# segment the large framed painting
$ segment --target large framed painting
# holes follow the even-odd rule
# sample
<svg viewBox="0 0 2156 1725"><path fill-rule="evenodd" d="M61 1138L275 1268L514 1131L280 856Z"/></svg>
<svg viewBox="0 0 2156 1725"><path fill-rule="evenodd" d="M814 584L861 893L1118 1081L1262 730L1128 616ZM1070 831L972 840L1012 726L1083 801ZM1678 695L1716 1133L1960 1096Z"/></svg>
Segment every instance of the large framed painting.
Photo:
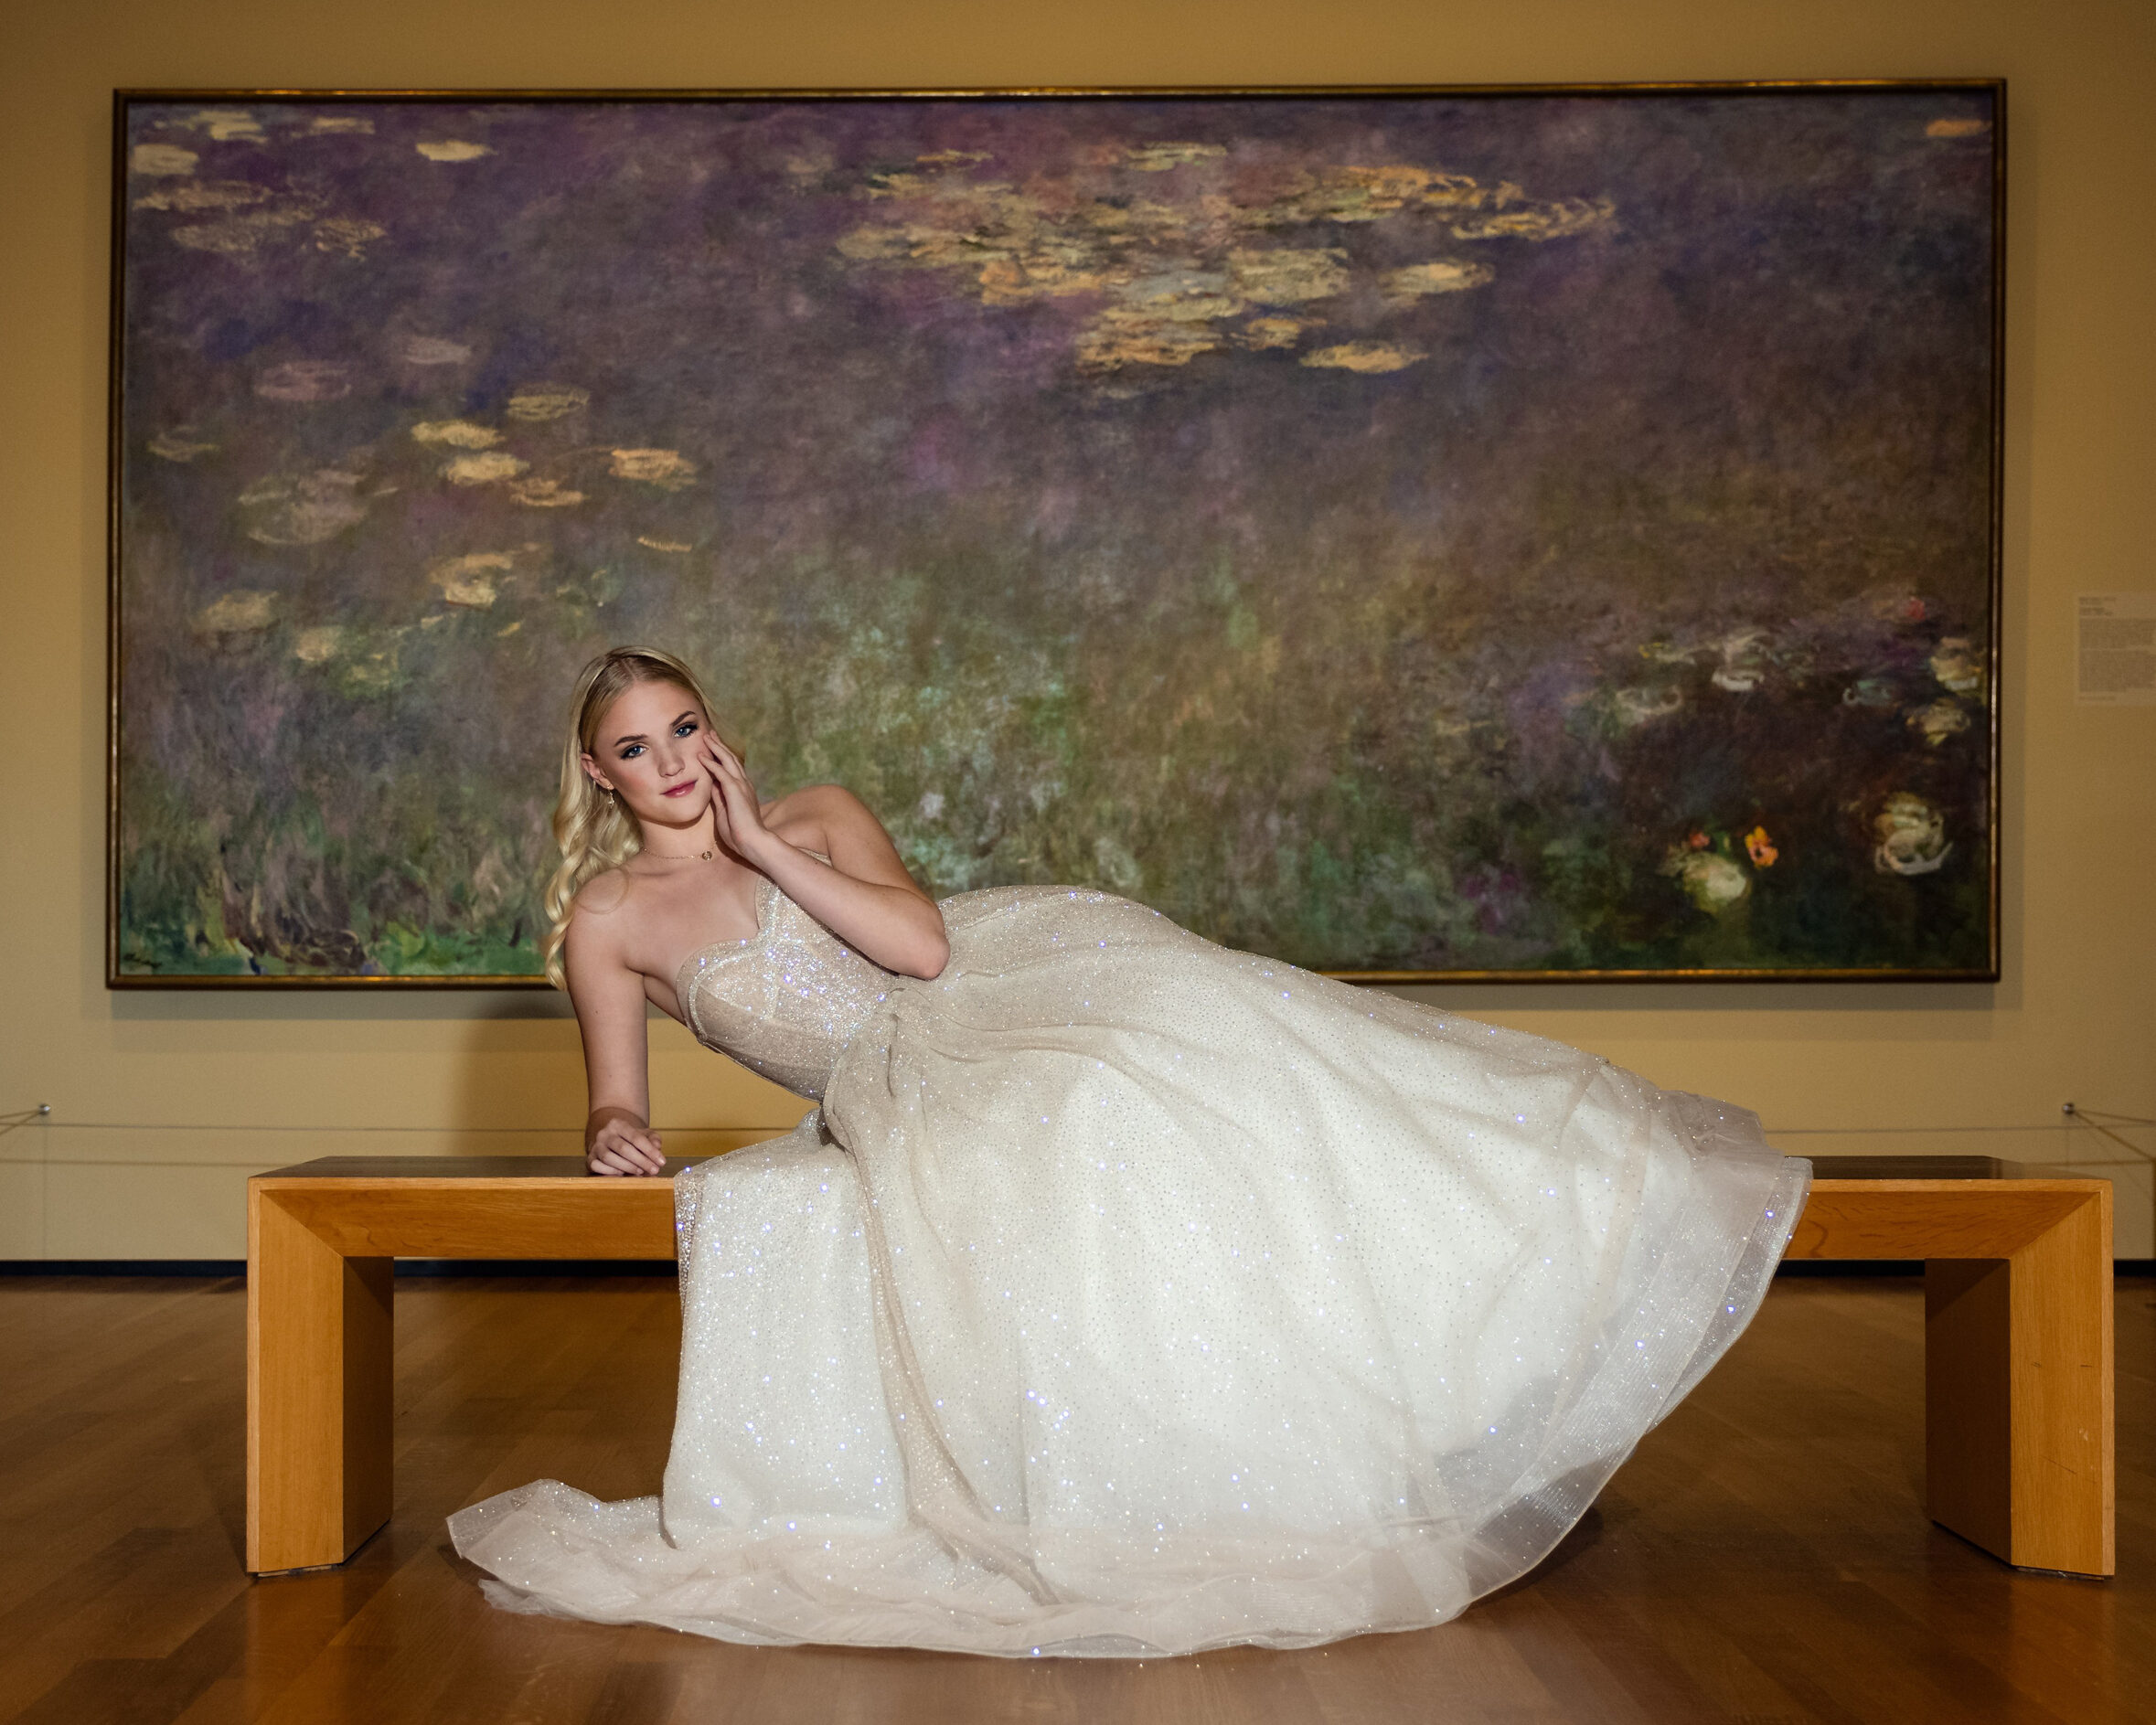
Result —
<svg viewBox="0 0 2156 1725"><path fill-rule="evenodd" d="M130 91L116 101L109 979L114 985L534 985L566 701L577 667L609 644L662 644L699 666L765 793L833 779L859 792L937 894L1021 881L1100 885L1221 941L1351 978L1994 978L1998 973L1998 697L2003 86L1951 82L1536 89L453 94Z"/></svg>

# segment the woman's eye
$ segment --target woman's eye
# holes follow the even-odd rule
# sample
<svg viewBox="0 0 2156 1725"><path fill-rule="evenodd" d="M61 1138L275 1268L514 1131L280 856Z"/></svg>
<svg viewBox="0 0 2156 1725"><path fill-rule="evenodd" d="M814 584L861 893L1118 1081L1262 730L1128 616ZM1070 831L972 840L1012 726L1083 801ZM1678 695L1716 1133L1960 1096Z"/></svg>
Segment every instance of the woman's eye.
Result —
<svg viewBox="0 0 2156 1725"><path fill-rule="evenodd" d="M692 733L697 728L695 721L684 721L678 729L678 734Z"/></svg>
<svg viewBox="0 0 2156 1725"><path fill-rule="evenodd" d="M632 758L642 750L643 745L631 745L628 749L624 750L620 758L625 760Z"/></svg>

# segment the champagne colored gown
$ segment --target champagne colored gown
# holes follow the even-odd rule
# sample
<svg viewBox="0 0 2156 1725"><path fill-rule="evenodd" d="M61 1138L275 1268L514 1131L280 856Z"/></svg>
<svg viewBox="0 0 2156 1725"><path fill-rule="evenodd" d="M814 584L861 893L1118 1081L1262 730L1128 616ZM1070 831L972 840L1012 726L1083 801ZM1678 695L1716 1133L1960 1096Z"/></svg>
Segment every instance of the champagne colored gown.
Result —
<svg viewBox="0 0 2156 1725"><path fill-rule="evenodd" d="M758 933L689 953L675 982L696 1037L819 1103L790 1135L694 1166L675 1177L683 1328L676 1425L660 1495L611 1503L543 1479L457 1511L448 1527L496 1605L610 1622L648 1622L735 1642L907 1645L1001 1655L1168 1656L1243 1642L1286 1647L1441 1623L1532 1567L1578 1518L1640 1437L1688 1392L1752 1318L1809 1188L1810 1164L1776 1153L1746 1110L1659 1088L1596 1056L1214 945L1147 908L1098 890L1003 887L944 900L951 963L935 981L894 976L854 953L767 880L758 882Z"/></svg>

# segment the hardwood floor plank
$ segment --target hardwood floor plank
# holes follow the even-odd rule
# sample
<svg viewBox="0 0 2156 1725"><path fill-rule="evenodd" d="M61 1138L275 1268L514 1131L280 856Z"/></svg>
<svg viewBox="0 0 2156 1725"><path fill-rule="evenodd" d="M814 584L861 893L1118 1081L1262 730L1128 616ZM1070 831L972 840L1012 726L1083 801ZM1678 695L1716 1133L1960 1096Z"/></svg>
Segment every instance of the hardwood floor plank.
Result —
<svg viewBox="0 0 2156 1725"><path fill-rule="evenodd" d="M1393 1720L1662 1725L1695 1720L2123 1722L2146 1718L2156 1670L2156 1285L2118 1287L2120 1575L2104 1582L2017 1573L1926 1520L1923 1507L1923 1295L1914 1280L1780 1283L1730 1356L1616 1474L1593 1510L1536 1571L1445 1626L1287 1653L1242 1648L1170 1661L1010 1661L892 1650L742 1647L649 1626L614 1627L495 1610L448 1544L444 1517L488 1493L549 1475L611 1498L656 1491L670 1433L679 1343L677 1286L665 1278L408 1280L397 1293L397 1495L392 1522L340 1570L252 1581L241 1571L243 1293L237 1283L43 1277L0 1283L0 1361L12 1392L0 1416L0 1721L33 1725L378 1725L690 1721L702 1725L999 1720L1346 1725Z"/></svg>
<svg viewBox="0 0 2156 1725"><path fill-rule="evenodd" d="M673 1715L681 1698L686 1675L680 1663L615 1659L607 1666L597 1694L580 1725L652 1725Z"/></svg>

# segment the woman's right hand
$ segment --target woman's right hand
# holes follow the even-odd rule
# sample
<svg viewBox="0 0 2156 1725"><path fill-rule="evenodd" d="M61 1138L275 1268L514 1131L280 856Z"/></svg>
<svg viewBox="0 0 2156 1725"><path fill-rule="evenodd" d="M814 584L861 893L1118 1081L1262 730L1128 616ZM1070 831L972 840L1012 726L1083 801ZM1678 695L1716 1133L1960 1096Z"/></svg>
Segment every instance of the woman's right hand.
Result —
<svg viewBox="0 0 2156 1725"><path fill-rule="evenodd" d="M660 1133L623 1113L616 1113L600 1125L588 1138L586 1155L588 1169L593 1174L643 1176L663 1173L665 1161Z"/></svg>

